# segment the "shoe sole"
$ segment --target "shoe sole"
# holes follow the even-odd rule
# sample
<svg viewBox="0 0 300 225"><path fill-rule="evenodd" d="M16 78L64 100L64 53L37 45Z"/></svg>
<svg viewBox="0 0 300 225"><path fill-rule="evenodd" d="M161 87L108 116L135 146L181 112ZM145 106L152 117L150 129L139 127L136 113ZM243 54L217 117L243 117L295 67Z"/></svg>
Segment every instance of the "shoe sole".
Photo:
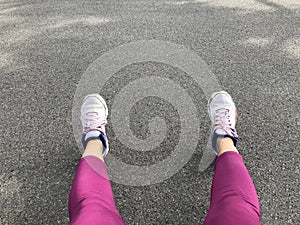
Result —
<svg viewBox="0 0 300 225"><path fill-rule="evenodd" d="M108 113L108 108L106 102L103 97L102 97L98 94L91 94L87 95L84 99L83 101L84 103L86 99L90 97L94 97L98 99L104 106L106 115L105 116L106 120L107 119Z"/></svg>

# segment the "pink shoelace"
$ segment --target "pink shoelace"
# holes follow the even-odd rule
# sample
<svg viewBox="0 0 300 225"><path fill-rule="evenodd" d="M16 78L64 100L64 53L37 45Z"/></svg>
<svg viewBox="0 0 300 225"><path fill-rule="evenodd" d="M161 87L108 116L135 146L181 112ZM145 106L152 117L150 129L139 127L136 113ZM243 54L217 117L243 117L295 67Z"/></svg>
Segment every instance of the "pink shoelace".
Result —
<svg viewBox="0 0 300 225"><path fill-rule="evenodd" d="M226 133L232 136L237 137L237 134L235 130L232 126L231 120L229 112L229 109L223 108L221 108L216 110L216 114L215 121L216 121L214 125L214 130L222 129L222 130L226 131ZM234 119L236 118L231 118Z"/></svg>
<svg viewBox="0 0 300 225"><path fill-rule="evenodd" d="M101 129L102 133L102 126L106 124L108 122L105 120L101 120L97 112L89 112L85 114L86 118L83 132L85 133L89 131L90 130L96 130Z"/></svg>

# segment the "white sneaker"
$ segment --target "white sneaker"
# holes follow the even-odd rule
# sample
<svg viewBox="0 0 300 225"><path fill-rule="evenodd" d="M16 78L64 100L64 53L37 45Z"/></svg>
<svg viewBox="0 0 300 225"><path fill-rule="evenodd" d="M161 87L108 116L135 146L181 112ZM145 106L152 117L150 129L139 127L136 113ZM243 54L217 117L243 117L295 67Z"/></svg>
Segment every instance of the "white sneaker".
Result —
<svg viewBox="0 0 300 225"><path fill-rule="evenodd" d="M108 140L106 136L105 129L105 125L107 124L108 108L104 99L98 94L90 94L85 97L83 103L81 107L81 120L83 128L82 141L83 148L85 149L87 142L94 139L100 139L103 144L103 151L102 153L103 157L108 153L109 149L108 144Z"/></svg>
<svg viewBox="0 0 300 225"><path fill-rule="evenodd" d="M216 145L217 137L230 137L233 141L235 146L237 145L238 137L237 133L235 128L238 116L236 107L231 97L227 92L223 91L213 93L208 103L208 111L212 124L212 131L211 138L213 151L218 155L218 151Z"/></svg>

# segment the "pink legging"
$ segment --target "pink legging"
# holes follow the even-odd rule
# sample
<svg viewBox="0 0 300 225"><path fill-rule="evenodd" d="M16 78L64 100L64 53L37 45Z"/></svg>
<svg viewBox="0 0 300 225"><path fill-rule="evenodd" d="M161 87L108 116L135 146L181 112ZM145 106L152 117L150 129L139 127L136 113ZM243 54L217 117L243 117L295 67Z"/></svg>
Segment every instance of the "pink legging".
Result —
<svg viewBox="0 0 300 225"><path fill-rule="evenodd" d="M203 225L260 225L260 213L259 204L255 188L241 156L237 153L233 152L226 152L216 159L215 170L211 193L211 204ZM78 165L76 174L72 186L69 198L69 211L70 223L73 225L121 225L125 224L115 205L112 191L105 164L99 159L93 156L88 156L81 159Z"/></svg>

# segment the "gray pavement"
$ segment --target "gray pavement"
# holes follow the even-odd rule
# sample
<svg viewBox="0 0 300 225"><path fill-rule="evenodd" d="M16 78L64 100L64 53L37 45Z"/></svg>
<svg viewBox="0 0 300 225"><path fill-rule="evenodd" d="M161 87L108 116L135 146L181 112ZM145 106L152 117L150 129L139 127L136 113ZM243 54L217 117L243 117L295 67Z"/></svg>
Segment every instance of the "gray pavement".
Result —
<svg viewBox="0 0 300 225"><path fill-rule="evenodd" d="M182 45L197 53L209 66L224 89L231 93L239 110L238 130L240 137L239 148L256 186L261 205L262 221L264 225L289 224L300 224L299 187L299 136L300 116L299 112L300 88L299 72L300 66L300 6L297 0L254 0L248 1L226 0L206 1L202 0L170 1L133 0L123 1L112 0L100 1L19 1L0 0L0 148L0 224L68 224L68 211L67 206L68 194L77 163L80 157L72 129L72 108L75 91L82 75L91 63L104 53L120 45L140 40L156 39ZM112 183L117 207L127 224L201 224L209 207L209 195L213 172L213 165L200 173L198 168L209 133L209 122L206 113L206 99L201 90L185 73L177 68L154 62L146 62L128 66L120 70L106 85L107 89L100 91L111 107L118 91L133 79L145 76L173 77L192 96L198 109L201 123L198 147L191 159L178 173L161 183L142 187L135 187ZM153 111L160 109L156 115L165 119L170 129L167 138L159 149L145 153L137 152L124 148L114 134L112 126L108 126L112 154L125 162L137 165L147 165L167 157L177 143L177 134L180 130L177 113L166 101L156 98L149 98L137 105L132 112L131 126L137 137L144 138L148 135L147 122L153 115Z"/></svg>

